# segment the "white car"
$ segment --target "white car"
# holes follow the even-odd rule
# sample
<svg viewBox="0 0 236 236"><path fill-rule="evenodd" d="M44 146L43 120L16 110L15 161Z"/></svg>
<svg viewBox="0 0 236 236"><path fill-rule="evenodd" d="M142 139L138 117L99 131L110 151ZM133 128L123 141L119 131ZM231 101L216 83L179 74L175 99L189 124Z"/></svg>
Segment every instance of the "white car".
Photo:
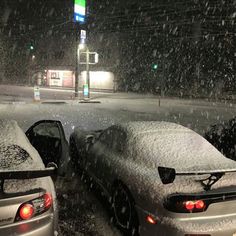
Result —
<svg viewBox="0 0 236 236"><path fill-rule="evenodd" d="M96 131L86 132L76 129L70 138L70 150L73 161L78 167L78 171L86 171L101 188L111 201L116 222L127 234L174 236L233 236L236 232L236 172L236 162L228 159L206 140L192 130L177 124L165 122L132 122L124 124L115 125L102 131Z"/></svg>
<svg viewBox="0 0 236 236"><path fill-rule="evenodd" d="M49 164L46 169L40 156L34 147L32 146L24 133L15 121L0 121L0 122L0 235L5 235L9 236L13 235L32 236L51 236L58 235L57 227L58 229L58 213L55 189L53 182L50 176L56 172L53 164Z"/></svg>

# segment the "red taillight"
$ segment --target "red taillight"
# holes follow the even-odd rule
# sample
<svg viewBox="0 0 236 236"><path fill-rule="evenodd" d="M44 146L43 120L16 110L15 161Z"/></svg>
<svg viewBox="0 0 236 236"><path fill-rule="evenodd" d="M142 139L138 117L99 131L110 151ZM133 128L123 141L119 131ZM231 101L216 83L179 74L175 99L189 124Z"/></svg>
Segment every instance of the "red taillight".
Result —
<svg viewBox="0 0 236 236"><path fill-rule="evenodd" d="M33 217L41 214L45 212L50 209L53 204L53 201L52 196L50 193L46 193L40 197L27 202L21 205L19 209L18 213L15 220L17 221L26 220L27 220Z"/></svg>
<svg viewBox="0 0 236 236"><path fill-rule="evenodd" d="M189 211L193 211L194 209L199 210L203 210L205 208L205 204L203 200L198 200L194 201L187 201L183 203L183 204L186 210L187 209Z"/></svg>
<svg viewBox="0 0 236 236"><path fill-rule="evenodd" d="M44 205L45 209L49 209L52 205L52 201L53 203L51 194L47 193L46 194L45 193L43 197L44 199Z"/></svg>
<svg viewBox="0 0 236 236"><path fill-rule="evenodd" d="M190 211L194 209L195 205L193 201L186 201L188 202L184 202L184 205L186 209Z"/></svg>
<svg viewBox="0 0 236 236"><path fill-rule="evenodd" d="M157 221L150 215L149 214L146 218L146 221L151 224L157 224Z"/></svg>
<svg viewBox="0 0 236 236"><path fill-rule="evenodd" d="M204 201L200 200L197 200L195 203L195 208L198 209L204 209L205 208L205 204Z"/></svg>
<svg viewBox="0 0 236 236"><path fill-rule="evenodd" d="M29 204L25 204L21 206L19 213L21 219L23 220L27 220L31 218L32 218L32 217L34 213L34 209L33 205Z"/></svg>

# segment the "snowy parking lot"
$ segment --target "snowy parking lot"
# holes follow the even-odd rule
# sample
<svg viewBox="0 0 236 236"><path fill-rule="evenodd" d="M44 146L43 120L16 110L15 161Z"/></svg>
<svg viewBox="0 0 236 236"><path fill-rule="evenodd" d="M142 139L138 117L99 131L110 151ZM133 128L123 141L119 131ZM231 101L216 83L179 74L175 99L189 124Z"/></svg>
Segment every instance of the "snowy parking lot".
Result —
<svg viewBox="0 0 236 236"><path fill-rule="evenodd" d="M120 94L113 97L109 96L96 96L101 103L90 103L82 104L77 101L69 100L59 103L54 102L50 103L35 103L28 99L21 98L13 101L11 97L1 97L0 108L0 119L15 119L25 131L34 123L39 120L48 119L60 120L63 125L67 139L76 126L88 130L103 129L113 124L127 121L158 120L176 122L193 129L202 135L211 124L223 122L235 116L236 112L236 104L215 102L210 102L198 100L162 99L160 106L157 97L146 97L135 95ZM110 222L109 207L106 206L106 202L96 194L89 190L88 186L81 181L80 177L76 177L69 182L66 180L58 180L57 184L60 214L60 230L62 235L122 235Z"/></svg>

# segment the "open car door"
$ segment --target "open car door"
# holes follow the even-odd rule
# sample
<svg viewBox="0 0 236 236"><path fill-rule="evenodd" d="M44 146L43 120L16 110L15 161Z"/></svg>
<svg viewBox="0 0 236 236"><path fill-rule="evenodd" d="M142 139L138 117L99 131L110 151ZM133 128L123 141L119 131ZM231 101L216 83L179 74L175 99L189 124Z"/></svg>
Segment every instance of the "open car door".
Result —
<svg viewBox="0 0 236 236"><path fill-rule="evenodd" d="M26 131L26 135L32 145L39 153L46 167L51 162L55 163L58 167L57 173L60 175L65 175L66 173L68 163L69 159L69 152L68 143L65 137L64 130L60 121L52 120L42 120L37 122Z"/></svg>

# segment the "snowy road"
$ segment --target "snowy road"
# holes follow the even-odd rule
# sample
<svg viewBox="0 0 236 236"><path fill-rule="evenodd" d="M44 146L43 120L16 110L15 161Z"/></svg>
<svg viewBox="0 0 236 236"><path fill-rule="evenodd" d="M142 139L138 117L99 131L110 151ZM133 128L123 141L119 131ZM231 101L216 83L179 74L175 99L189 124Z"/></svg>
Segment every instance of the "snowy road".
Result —
<svg viewBox="0 0 236 236"><path fill-rule="evenodd" d="M16 119L21 127L26 130L36 121L44 119L53 119L60 120L64 127L67 138L76 126L80 127L87 130L94 129L102 129L116 123L134 120L160 120L176 122L182 124L191 128L202 134L210 124L218 123L231 118L236 115L236 108L235 104L225 103L218 103L195 100L162 99L160 108L157 97L151 96L147 97L133 94L96 94L97 98L102 102L98 104L89 103L85 105L72 100L65 100L66 103L50 104L33 103L26 93L25 97L23 92L21 96L13 96L6 91L0 95L0 119ZM64 235L121 235L111 224L107 210L103 201L97 199L97 196L90 192L86 186L78 179L74 179L72 184L63 182L57 184L60 186L60 224Z"/></svg>

